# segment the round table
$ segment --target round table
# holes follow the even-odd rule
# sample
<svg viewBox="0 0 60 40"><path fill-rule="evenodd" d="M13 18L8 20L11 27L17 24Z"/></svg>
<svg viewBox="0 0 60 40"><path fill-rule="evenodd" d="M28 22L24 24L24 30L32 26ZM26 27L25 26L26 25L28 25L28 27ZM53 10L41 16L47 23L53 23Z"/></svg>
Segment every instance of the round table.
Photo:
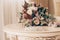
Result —
<svg viewBox="0 0 60 40"><path fill-rule="evenodd" d="M47 26L43 27L25 27L20 23L21 24L17 23L19 24L11 24L4 26L3 30L4 28L3 32L4 30L5 40L60 40L60 28L56 27L55 28L53 27L45 27Z"/></svg>

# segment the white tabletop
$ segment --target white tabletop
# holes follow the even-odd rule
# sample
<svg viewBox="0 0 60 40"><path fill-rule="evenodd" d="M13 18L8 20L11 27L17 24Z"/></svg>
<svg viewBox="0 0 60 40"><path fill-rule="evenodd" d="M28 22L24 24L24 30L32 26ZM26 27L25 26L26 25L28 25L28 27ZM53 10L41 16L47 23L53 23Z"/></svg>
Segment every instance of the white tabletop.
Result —
<svg viewBox="0 0 60 40"><path fill-rule="evenodd" d="M47 35L50 36L54 36L60 34L60 28L55 28L49 27L24 27L21 23L19 24L11 24L4 26L3 30L4 28L4 32L15 35L25 36L38 37L47 37ZM39 29L43 28L41 29L43 29L43 31ZM36 28L38 29L36 32ZM33 30L30 29L35 29ZM45 30L44 31L44 29L45 29ZM47 29L49 30L46 30ZM39 30L40 30L40 31L39 32Z"/></svg>

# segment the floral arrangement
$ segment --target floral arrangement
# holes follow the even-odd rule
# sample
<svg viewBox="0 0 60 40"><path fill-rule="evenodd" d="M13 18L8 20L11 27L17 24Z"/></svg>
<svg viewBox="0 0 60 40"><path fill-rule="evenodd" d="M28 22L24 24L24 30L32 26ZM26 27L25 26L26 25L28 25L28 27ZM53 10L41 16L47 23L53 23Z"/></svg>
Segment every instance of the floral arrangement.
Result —
<svg viewBox="0 0 60 40"><path fill-rule="evenodd" d="M41 7L41 5L36 6L36 4L35 3L31 4L28 4L26 1L25 4L21 7L23 7L22 13L21 11L19 17L20 15L20 23L24 23L25 25L25 26L29 27L30 26L49 26L47 25L51 22L55 22L51 20L55 20L55 18L51 16L52 15L48 13L48 9L44 7Z"/></svg>

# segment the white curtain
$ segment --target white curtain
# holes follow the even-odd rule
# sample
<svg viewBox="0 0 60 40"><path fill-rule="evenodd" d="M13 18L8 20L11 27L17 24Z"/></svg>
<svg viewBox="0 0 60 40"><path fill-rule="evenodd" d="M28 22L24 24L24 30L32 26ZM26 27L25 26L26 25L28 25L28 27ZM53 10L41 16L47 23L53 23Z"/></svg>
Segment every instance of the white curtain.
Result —
<svg viewBox="0 0 60 40"><path fill-rule="evenodd" d="M16 12L16 0L4 0L4 24L6 25L14 23L17 23Z"/></svg>
<svg viewBox="0 0 60 40"><path fill-rule="evenodd" d="M3 0L0 0L0 40L3 40L4 39L3 34L3 28L4 24L3 13Z"/></svg>
<svg viewBox="0 0 60 40"><path fill-rule="evenodd" d="M21 12L22 8L22 4L23 5L25 0L4 0L4 24L6 25L14 23L18 23L18 21L17 12ZM26 0L27 2L29 1L27 0Z"/></svg>

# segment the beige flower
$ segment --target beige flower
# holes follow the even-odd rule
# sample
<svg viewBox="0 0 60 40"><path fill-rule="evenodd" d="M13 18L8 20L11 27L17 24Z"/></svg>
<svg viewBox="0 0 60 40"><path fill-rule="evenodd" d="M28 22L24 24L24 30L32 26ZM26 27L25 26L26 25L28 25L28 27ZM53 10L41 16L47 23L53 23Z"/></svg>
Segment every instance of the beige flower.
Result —
<svg viewBox="0 0 60 40"><path fill-rule="evenodd" d="M35 25L37 25L41 22L40 21L39 19L35 17L34 22Z"/></svg>

